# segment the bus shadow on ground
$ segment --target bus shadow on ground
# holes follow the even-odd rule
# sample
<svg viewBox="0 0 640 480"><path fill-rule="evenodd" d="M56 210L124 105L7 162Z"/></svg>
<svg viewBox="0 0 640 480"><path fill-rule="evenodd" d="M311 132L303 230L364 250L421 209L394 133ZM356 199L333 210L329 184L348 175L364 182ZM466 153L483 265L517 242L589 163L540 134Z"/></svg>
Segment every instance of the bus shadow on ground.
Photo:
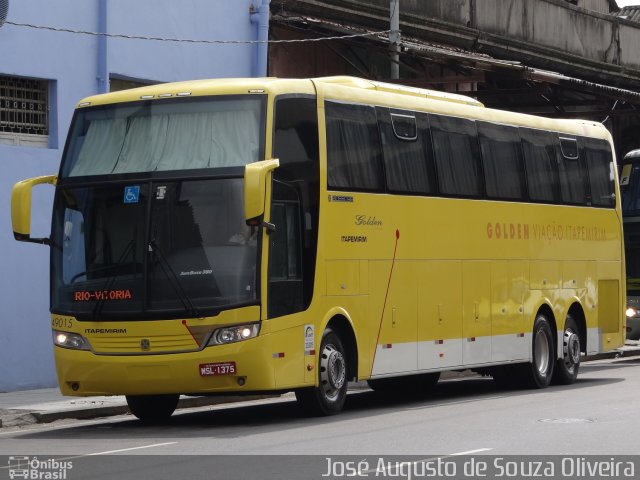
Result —
<svg viewBox="0 0 640 480"><path fill-rule="evenodd" d="M293 399L283 399L263 403L226 405L222 408L216 407L179 411L165 423L160 425L145 424L132 417L114 417L113 421L97 424L64 427L44 432L20 433L21 439L98 439L111 440L119 438L134 439L159 438L196 438L201 437L227 439L238 438L258 434L267 434L285 430L309 428L315 425L337 424L355 419L362 419L384 415L396 410L435 409L450 405L467 403L472 404L498 398L560 393L568 389L580 389L622 382L625 378L579 378L575 384L568 386L552 386L543 390L499 388L488 376L441 381L431 392L418 394L401 392L376 392L363 388L349 393L342 414L329 417L308 417Z"/></svg>

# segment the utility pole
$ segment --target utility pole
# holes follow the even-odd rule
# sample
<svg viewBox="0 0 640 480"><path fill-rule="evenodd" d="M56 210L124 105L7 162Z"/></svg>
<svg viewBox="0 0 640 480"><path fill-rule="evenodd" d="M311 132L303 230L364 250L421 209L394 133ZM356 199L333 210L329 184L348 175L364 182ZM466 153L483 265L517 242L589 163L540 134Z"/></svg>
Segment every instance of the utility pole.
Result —
<svg viewBox="0 0 640 480"><path fill-rule="evenodd" d="M98 93L108 93L110 89L108 62L108 39L106 35L108 31L108 0L98 0L98 32L102 34L97 37L98 44L97 55L97 73Z"/></svg>
<svg viewBox="0 0 640 480"><path fill-rule="evenodd" d="M391 79L399 79L399 63L400 43L401 35L399 23L399 4L400 0L390 0L390 31L389 36L391 61L390 68Z"/></svg>

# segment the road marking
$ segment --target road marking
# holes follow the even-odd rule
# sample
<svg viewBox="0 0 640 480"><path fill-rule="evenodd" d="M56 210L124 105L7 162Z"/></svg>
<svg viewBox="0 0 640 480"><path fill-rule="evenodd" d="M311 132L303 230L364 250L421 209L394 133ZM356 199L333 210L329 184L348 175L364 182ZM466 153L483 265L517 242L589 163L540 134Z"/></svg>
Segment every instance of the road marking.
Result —
<svg viewBox="0 0 640 480"><path fill-rule="evenodd" d="M478 449L472 450L462 452L452 453L447 456L458 456L469 455L481 452L489 451L493 449L491 448L482 448Z"/></svg>
<svg viewBox="0 0 640 480"><path fill-rule="evenodd" d="M164 442L166 443L161 443L141 446L122 449L107 451L88 454L79 456L79 457L106 455L115 453L119 453L123 452L157 447L177 444L179 442Z"/></svg>
<svg viewBox="0 0 640 480"><path fill-rule="evenodd" d="M71 460L93 456L107 455L109 454L144 449L157 447L177 444L179 442L164 442L166 443L161 443L128 448L108 451L77 455L59 458L56 457L56 460L61 461ZM0 465L0 470L11 468L9 466L5 467Z"/></svg>

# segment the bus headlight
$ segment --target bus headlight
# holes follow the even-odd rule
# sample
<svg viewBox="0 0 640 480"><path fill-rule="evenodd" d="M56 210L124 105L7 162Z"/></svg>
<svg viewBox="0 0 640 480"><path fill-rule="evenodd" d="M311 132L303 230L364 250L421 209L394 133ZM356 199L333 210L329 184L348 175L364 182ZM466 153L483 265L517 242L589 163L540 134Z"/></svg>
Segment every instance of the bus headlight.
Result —
<svg viewBox="0 0 640 480"><path fill-rule="evenodd" d="M256 337L259 334L260 326L259 322L254 324L242 325L220 328L214 331L207 345L219 345L237 342Z"/></svg>
<svg viewBox="0 0 640 480"><path fill-rule="evenodd" d="M628 318L636 316L638 312L637 311L637 310L631 307L628 307L626 310L626 315Z"/></svg>
<svg viewBox="0 0 640 480"><path fill-rule="evenodd" d="M53 330L53 341L55 345L64 348L79 350L90 350L91 348L89 342L81 335L74 333L57 331Z"/></svg>

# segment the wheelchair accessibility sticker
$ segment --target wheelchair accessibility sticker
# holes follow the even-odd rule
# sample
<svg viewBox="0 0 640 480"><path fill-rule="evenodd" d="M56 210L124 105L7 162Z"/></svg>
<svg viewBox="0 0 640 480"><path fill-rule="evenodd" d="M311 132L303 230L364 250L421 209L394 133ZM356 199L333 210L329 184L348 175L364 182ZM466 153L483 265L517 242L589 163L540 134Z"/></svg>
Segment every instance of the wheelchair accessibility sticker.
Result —
<svg viewBox="0 0 640 480"><path fill-rule="evenodd" d="M124 198L123 200L125 204L130 204L139 203L140 190L140 186L126 186L124 190Z"/></svg>

